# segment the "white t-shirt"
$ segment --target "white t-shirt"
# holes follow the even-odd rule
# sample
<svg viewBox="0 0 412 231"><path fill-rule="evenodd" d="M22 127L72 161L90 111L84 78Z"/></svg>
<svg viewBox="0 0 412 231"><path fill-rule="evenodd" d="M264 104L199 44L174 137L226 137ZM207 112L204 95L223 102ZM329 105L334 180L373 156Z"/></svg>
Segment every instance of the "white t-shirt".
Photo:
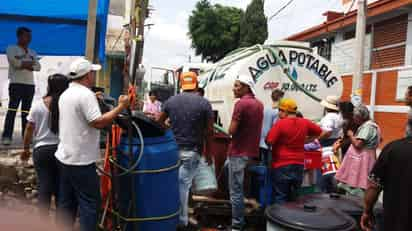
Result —
<svg viewBox="0 0 412 231"><path fill-rule="evenodd" d="M49 110L42 99L33 103L33 104L27 117L28 121L34 124L35 129L34 130L34 139L33 137L34 144L34 148L37 148L41 146L50 145L55 145L59 143L59 140L57 135L53 133L50 129L50 114Z"/></svg>
<svg viewBox="0 0 412 231"><path fill-rule="evenodd" d="M330 132L332 132L331 137L330 135L329 139L334 139L339 138L342 134L342 128L343 120L339 114L337 113L327 113L322 119L320 122L320 127L321 127L323 131Z"/></svg>
<svg viewBox="0 0 412 231"><path fill-rule="evenodd" d="M57 151L55 155L58 160L64 164L69 165L74 165L78 166L91 164L97 161L99 157L99 143L100 131L90 126L89 123L95 120L101 116L101 112L95 95L91 90L84 86L77 83L71 83L68 89L60 96L59 105L59 134L60 142Z"/></svg>

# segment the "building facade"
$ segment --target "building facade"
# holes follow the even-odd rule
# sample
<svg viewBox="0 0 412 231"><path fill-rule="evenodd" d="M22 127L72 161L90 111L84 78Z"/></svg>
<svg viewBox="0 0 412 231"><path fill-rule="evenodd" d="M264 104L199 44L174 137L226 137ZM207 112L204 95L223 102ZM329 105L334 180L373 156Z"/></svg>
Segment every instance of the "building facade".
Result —
<svg viewBox="0 0 412 231"><path fill-rule="evenodd" d="M373 118L381 127L385 144L404 135L408 109L403 100L407 86L412 85L412 0L377 0L368 2L366 37L364 48L364 71L362 93L362 100L364 104L369 106ZM323 24L313 27L287 38L289 40L310 42L318 53L336 65L344 82L344 88L342 100L350 100L354 68L356 11L356 1L342 0L347 13L333 12L325 12L326 20Z"/></svg>

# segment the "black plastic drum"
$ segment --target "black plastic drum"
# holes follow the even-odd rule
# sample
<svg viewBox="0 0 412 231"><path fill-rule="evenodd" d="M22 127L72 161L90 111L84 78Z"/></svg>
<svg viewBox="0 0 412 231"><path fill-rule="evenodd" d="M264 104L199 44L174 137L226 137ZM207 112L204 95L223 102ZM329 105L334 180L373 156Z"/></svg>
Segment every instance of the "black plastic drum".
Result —
<svg viewBox="0 0 412 231"><path fill-rule="evenodd" d="M308 195L298 198L298 203L305 204L314 204L321 208L333 208L343 212L355 219L357 222L357 230L361 230L360 227L360 221L363 211L363 198L354 196L343 195L339 194L324 194L321 193L317 194L312 194ZM374 213L376 217L376 223L375 231L383 231L383 206L381 203L377 203L374 209Z"/></svg>
<svg viewBox="0 0 412 231"><path fill-rule="evenodd" d="M267 227L267 231L293 231L297 230L302 231L352 231L356 229L356 221L346 214L338 210L330 208L323 208L308 204L303 204L292 202L294 203L288 203L281 205L275 205L271 206L266 209Z"/></svg>

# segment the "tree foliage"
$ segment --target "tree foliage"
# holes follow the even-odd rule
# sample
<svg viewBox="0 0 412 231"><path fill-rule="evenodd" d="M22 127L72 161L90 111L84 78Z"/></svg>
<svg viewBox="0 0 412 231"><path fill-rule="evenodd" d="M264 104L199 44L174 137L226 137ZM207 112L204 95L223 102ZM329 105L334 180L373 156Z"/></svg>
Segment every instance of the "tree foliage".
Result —
<svg viewBox="0 0 412 231"><path fill-rule="evenodd" d="M251 46L257 44L263 44L266 40L268 36L267 19L264 13L264 0L253 0L248 6L244 15L241 20L240 25L240 47L246 47Z"/></svg>
<svg viewBox="0 0 412 231"><path fill-rule="evenodd" d="M189 35L192 41L192 46L195 50L196 55L201 55L202 59L203 60L215 62L226 55L228 53L239 47L240 35L240 21L243 15L243 11L239 8L223 6L219 4L211 5L208 0L200 0L196 5L196 6L189 18Z"/></svg>

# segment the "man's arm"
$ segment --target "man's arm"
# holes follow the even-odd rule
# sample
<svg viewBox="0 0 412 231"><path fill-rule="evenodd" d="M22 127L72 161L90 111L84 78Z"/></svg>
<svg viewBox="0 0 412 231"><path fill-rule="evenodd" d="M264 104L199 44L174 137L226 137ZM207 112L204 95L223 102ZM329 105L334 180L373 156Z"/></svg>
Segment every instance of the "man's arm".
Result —
<svg viewBox="0 0 412 231"><path fill-rule="evenodd" d="M168 119L168 114L166 112L162 111L159 116L157 120L157 121L161 126L165 128L169 126L166 123L167 117Z"/></svg>
<svg viewBox="0 0 412 231"><path fill-rule="evenodd" d="M319 139L328 139L332 134L333 129L334 125L334 122L330 117L326 116L325 118L321 120L320 127L322 130L322 132L320 136L319 135Z"/></svg>
<svg viewBox="0 0 412 231"><path fill-rule="evenodd" d="M230 136L231 135L234 135L238 130L241 118L242 110L242 108L239 102L239 101L235 104L234 109L231 121L228 132Z"/></svg>
<svg viewBox="0 0 412 231"><path fill-rule="evenodd" d="M387 167L390 163L390 160L392 149L393 142L384 147L379 157L371 171L369 176L368 183L368 188L365 194L364 201L364 209L363 214L361 218L361 228L366 231L372 231L373 223L374 223L373 218L373 209L375 204L379 197L380 192L384 189L384 186L386 178L385 175L387 171Z"/></svg>
<svg viewBox="0 0 412 231"><path fill-rule="evenodd" d="M320 127L316 124L313 122L309 120L306 120L308 129L308 132L307 136L311 138L315 138L314 137L318 138L322 137L326 137L325 133L327 132L322 131L321 127Z"/></svg>
<svg viewBox="0 0 412 231"><path fill-rule="evenodd" d="M24 150L20 155L21 160L25 161L28 160L31 154L30 151L30 145L32 141L33 133L33 132L35 128L35 124L32 122L28 121L26 126L24 135L23 142Z"/></svg>
<svg viewBox="0 0 412 231"><path fill-rule="evenodd" d="M119 102L117 107L116 107L112 110L106 113L89 123L90 126L95 128L98 129L102 129L111 124L114 119L125 109L127 108L129 104L129 100L127 96L123 95L122 94L119 98Z"/></svg>
<svg viewBox="0 0 412 231"><path fill-rule="evenodd" d="M38 57L36 53L34 53L33 58L34 58L32 67L33 71L40 71L41 69L41 65L39 61Z"/></svg>
<svg viewBox="0 0 412 231"><path fill-rule="evenodd" d="M203 154L204 154L208 164L210 164L209 165L213 163L212 158L211 148L210 148L213 141L213 134L214 130L213 125L214 125L214 121L213 117L212 117L208 119L207 124L205 142L205 149Z"/></svg>
<svg viewBox="0 0 412 231"><path fill-rule="evenodd" d="M16 49L13 47L8 47L6 52L7 54L7 58L9 65L16 69L19 69L23 68L22 65L22 61L20 59L16 58Z"/></svg>
<svg viewBox="0 0 412 231"><path fill-rule="evenodd" d="M265 139L266 144L269 146L271 146L275 144L278 140L280 136L280 128L279 124L281 123L277 122L274 126L273 125L269 132L266 138Z"/></svg>
<svg viewBox="0 0 412 231"><path fill-rule="evenodd" d="M362 230L367 231L372 231L374 226L373 213L373 209L379 197L380 192L380 188L372 183L370 183L370 185L365 194L364 201L364 210L361 219L361 226Z"/></svg>
<svg viewBox="0 0 412 231"><path fill-rule="evenodd" d="M319 139L327 139L331 136L332 132L333 131L323 131L319 137Z"/></svg>
<svg viewBox="0 0 412 231"><path fill-rule="evenodd" d="M239 125L239 121L235 119L232 118L229 128L229 132L228 130L229 135L232 135L236 133L238 129Z"/></svg>

